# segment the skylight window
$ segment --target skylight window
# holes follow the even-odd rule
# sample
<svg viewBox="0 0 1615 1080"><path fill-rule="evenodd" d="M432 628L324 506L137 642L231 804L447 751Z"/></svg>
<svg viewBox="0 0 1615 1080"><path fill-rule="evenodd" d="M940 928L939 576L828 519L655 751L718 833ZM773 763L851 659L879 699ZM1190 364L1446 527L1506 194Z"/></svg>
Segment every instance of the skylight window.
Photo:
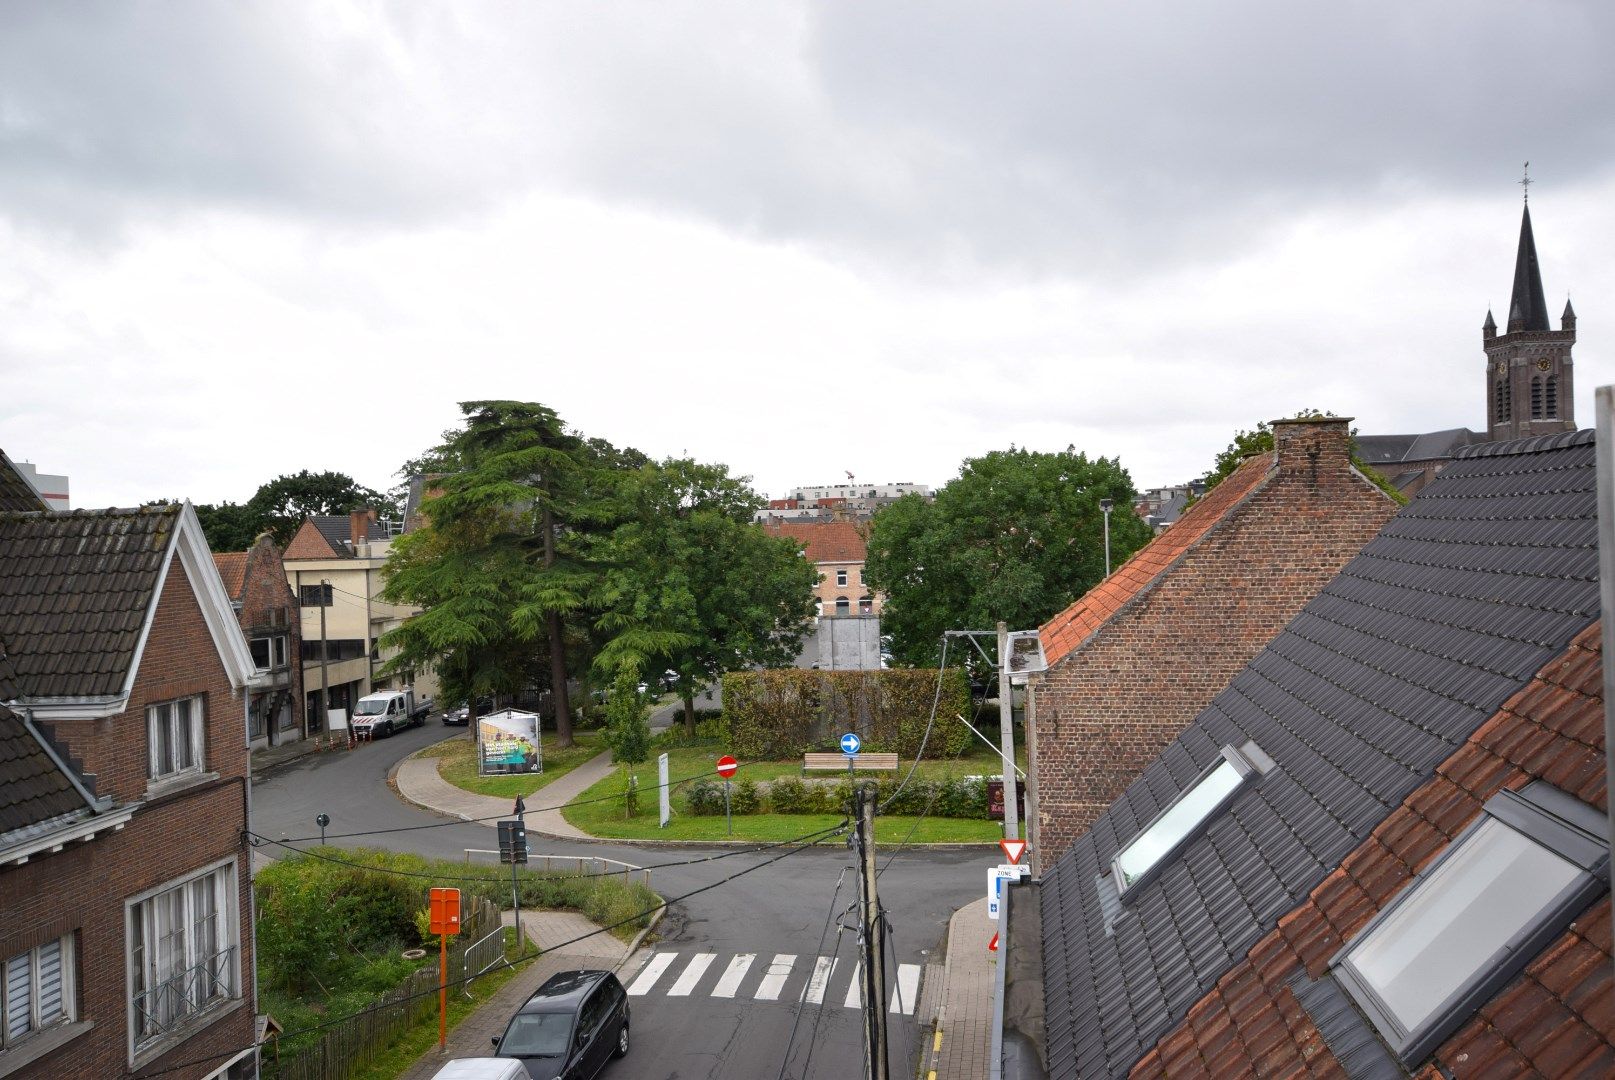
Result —
<svg viewBox="0 0 1615 1080"><path fill-rule="evenodd" d="M1113 861L1114 881L1122 893L1148 879L1167 858L1196 835L1200 830L1251 776L1265 770L1258 763L1271 768L1271 761L1251 744L1245 748L1224 747L1218 760L1159 814L1131 841L1116 854Z"/></svg>
<svg viewBox="0 0 1615 1080"><path fill-rule="evenodd" d="M1563 929L1603 886L1608 849L1600 838L1602 815L1539 781L1521 793L1506 790L1488 802L1484 816L1334 958L1335 975L1405 1064L1420 1061Z"/></svg>

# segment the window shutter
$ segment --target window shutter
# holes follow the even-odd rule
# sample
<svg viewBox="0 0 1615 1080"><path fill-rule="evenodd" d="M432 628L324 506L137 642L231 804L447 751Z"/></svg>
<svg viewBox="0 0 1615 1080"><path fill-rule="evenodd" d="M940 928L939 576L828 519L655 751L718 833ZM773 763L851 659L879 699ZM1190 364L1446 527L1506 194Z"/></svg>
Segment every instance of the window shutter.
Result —
<svg viewBox="0 0 1615 1080"><path fill-rule="evenodd" d="M9 1041L18 1038L32 1030L31 953L23 953L6 961L4 990L5 998L5 1040Z"/></svg>
<svg viewBox="0 0 1615 1080"><path fill-rule="evenodd" d="M40 947L38 951L38 973L39 1014L41 1023L50 1023L65 1016L64 1001L63 956L61 939Z"/></svg>

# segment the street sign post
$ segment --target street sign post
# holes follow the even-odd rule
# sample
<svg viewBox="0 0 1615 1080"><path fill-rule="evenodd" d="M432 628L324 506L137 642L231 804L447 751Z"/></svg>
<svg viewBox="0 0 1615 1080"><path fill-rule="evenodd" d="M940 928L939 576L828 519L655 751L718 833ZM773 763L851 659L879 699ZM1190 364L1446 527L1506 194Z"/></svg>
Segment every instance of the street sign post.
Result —
<svg viewBox="0 0 1615 1080"><path fill-rule="evenodd" d="M1013 879L1018 880L1029 875L1029 867L1009 864L1002 864L988 870L988 879L987 892L988 906L987 913L990 920L996 923L999 916L1005 879Z"/></svg>
<svg viewBox="0 0 1615 1080"><path fill-rule="evenodd" d="M1027 847L1026 841L1018 840L1004 839L999 842L1001 848L1005 853L1011 865L1018 865Z"/></svg>
<svg viewBox="0 0 1615 1080"><path fill-rule="evenodd" d="M842 735L840 739L840 745L842 753L849 756L856 756L861 750L861 738L855 733L849 732Z"/></svg>
<svg viewBox="0 0 1615 1080"><path fill-rule="evenodd" d="M660 828L666 828L670 821L671 814L669 776L669 759L668 754L664 752L658 758L659 806Z"/></svg>
<svg viewBox="0 0 1615 1080"><path fill-rule="evenodd" d="M730 797L730 779L738 769L738 761L730 755L723 755L718 759L716 770L724 780L726 827L729 835L733 835Z"/></svg>

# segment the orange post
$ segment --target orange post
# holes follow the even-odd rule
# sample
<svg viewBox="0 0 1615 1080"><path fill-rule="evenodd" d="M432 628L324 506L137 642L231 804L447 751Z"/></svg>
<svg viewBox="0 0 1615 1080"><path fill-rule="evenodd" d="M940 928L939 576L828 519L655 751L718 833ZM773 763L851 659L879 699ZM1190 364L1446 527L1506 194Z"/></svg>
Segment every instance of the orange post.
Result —
<svg viewBox="0 0 1615 1080"><path fill-rule="evenodd" d="M430 888L429 893L429 932L440 935L439 1052L446 1052L447 979L448 975L447 954L447 937L460 932L460 890L456 888Z"/></svg>

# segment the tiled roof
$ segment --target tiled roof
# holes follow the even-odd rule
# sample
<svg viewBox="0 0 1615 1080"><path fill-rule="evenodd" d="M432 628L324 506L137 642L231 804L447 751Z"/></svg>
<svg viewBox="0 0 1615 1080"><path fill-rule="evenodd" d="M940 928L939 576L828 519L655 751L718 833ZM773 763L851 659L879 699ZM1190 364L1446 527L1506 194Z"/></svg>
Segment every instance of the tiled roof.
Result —
<svg viewBox="0 0 1615 1080"><path fill-rule="evenodd" d="M48 508L32 484L14 466L4 452L0 450L0 511L41 511Z"/></svg>
<svg viewBox="0 0 1615 1080"><path fill-rule="evenodd" d="M244 587L245 576L250 552L214 552L213 558L227 593L233 599L239 599Z"/></svg>
<svg viewBox="0 0 1615 1080"><path fill-rule="evenodd" d="M1464 427L1420 434L1376 435L1358 436L1355 441L1357 453L1366 464L1377 466L1405 462L1435 460L1449 458L1464 447L1485 442L1485 436Z"/></svg>
<svg viewBox="0 0 1615 1080"><path fill-rule="evenodd" d="M74 812L93 810L67 775L15 713L0 705L0 838Z"/></svg>
<svg viewBox="0 0 1615 1080"><path fill-rule="evenodd" d="M849 522L781 522L769 522L763 526L771 535L788 537L802 543L807 560L814 563L829 562L864 562L867 550L866 538L859 526Z"/></svg>
<svg viewBox="0 0 1615 1080"><path fill-rule="evenodd" d="M1039 635L1050 666L1070 654L1121 608L1148 588L1172 565L1258 487L1273 469L1275 455L1270 452L1252 456L1185 512L1177 522L1145 546L1072 605L1040 628Z"/></svg>
<svg viewBox="0 0 1615 1080"><path fill-rule="evenodd" d="M345 515L314 515L305 520L288 544L282 557L287 560L309 560L353 557L353 552L349 544L351 537L351 524L349 516ZM366 539L374 543L388 539L385 526L372 519L366 526Z"/></svg>
<svg viewBox="0 0 1615 1080"><path fill-rule="evenodd" d="M1590 431L1468 448L1382 530L1136 780L1042 881L1041 894L1048 1070L1055 1079L1124 1074L1291 910L1547 662L1598 616L1594 445ZM1277 766L1244 788L1153 879L1134 887L1109 925L1095 885L1117 851L1210 764L1223 746L1252 740Z"/></svg>
<svg viewBox="0 0 1615 1080"><path fill-rule="evenodd" d="M1539 778L1607 812L1600 626L1595 622L1436 769L1436 775L1406 798L1343 863L1249 953L1134 1070L1136 1076L1178 1077L1213 1074L1207 1063L1219 1059L1220 1075L1310 1075L1323 1068L1325 1055L1348 1056L1349 1037L1326 1042L1316 1027L1325 1017L1307 1015L1289 1005L1294 988L1323 975L1333 954L1437 857L1495 793ZM1435 1052L1448 1075L1615 1075L1615 1006L1610 1005L1612 982L1609 900L1607 893L1558 941L1552 944ZM1241 1032L1250 1032L1281 1016L1289 1036L1266 1045L1254 1039L1233 1040L1231 1061L1226 1043L1215 1040L1222 1016ZM1345 1026L1371 1045L1377 1042L1345 1006Z"/></svg>
<svg viewBox="0 0 1615 1080"><path fill-rule="evenodd" d="M302 560L327 559L339 557L347 552L334 550L324 535L311 520L306 520L293 536L284 553L284 558L289 561Z"/></svg>
<svg viewBox="0 0 1615 1080"><path fill-rule="evenodd" d="M70 511L39 514L0 513L0 640L4 640L18 689L26 698L86 698L115 696L123 689L181 509L171 505L133 510Z"/></svg>

